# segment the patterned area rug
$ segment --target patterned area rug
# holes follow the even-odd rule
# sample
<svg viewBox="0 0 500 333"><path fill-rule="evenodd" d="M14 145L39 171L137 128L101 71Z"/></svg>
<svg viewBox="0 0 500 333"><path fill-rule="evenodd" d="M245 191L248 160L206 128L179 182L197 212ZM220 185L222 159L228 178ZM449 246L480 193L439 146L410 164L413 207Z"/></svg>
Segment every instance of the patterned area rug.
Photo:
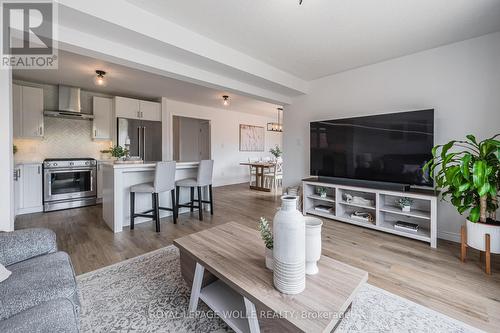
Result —
<svg viewBox="0 0 500 333"><path fill-rule="evenodd" d="M231 330L212 312L200 301L199 310L194 317L186 313L189 301L190 287L185 283L180 274L178 251L173 245L165 248L91 272L77 276L82 306L81 315L81 332L226 332ZM354 300L352 307L335 332L480 332L470 326L366 283Z"/></svg>

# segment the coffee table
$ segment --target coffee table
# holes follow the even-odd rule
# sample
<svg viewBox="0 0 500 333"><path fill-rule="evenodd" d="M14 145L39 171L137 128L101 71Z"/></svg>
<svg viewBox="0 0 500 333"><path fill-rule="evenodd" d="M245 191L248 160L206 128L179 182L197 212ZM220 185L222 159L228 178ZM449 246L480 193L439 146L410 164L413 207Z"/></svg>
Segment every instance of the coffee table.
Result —
<svg viewBox="0 0 500 333"><path fill-rule="evenodd" d="M272 271L265 268L264 258L265 248L258 232L235 222L230 222L174 240L174 244L180 251L182 275L187 282L192 284L189 311L195 312L200 299L219 315L235 332L247 332L254 333L262 331L287 332L331 332L339 323L359 288L367 281L369 273L322 255L318 264L319 274L306 277L306 290L298 295L283 295L274 288Z"/></svg>

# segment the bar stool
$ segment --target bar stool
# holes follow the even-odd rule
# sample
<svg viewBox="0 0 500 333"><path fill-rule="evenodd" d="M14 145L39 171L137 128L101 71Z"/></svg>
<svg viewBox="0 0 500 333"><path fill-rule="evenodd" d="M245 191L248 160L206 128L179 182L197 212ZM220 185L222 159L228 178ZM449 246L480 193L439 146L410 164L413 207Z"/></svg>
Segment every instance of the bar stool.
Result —
<svg viewBox="0 0 500 333"><path fill-rule="evenodd" d="M130 191L130 229L134 230L134 219L137 217L151 217L156 223L156 232L160 232L160 218L159 211L164 210L173 211L173 221L175 225L178 213L176 203L175 181L176 163L175 161L169 161L167 162L158 162L156 165L154 181L152 182L139 184L131 186ZM135 193L152 193L152 209L141 213L135 213ZM160 207L159 202L159 194L167 191L171 191L172 204L172 208Z"/></svg>
<svg viewBox="0 0 500 333"><path fill-rule="evenodd" d="M210 204L210 212L213 216L213 203L212 182L213 168L214 160L202 160L199 164L196 178L189 178L180 180L175 183L177 192L176 203L177 211L179 207L186 207L190 208L190 211L193 212L194 208L198 208L199 212L199 220L202 221L203 219L203 208L202 204L206 203ZM179 204L180 190L181 187L190 187L190 203ZM209 190L209 200L202 200L201 188L207 186L208 186ZM194 197L194 188L197 187L197 206L194 205L195 200Z"/></svg>

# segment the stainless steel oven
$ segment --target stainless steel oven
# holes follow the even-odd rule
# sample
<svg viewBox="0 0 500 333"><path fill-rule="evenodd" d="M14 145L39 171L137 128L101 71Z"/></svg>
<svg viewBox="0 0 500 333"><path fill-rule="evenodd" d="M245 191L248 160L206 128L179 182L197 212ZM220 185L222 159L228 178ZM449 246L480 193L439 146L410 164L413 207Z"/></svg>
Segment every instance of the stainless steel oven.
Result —
<svg viewBox="0 0 500 333"><path fill-rule="evenodd" d="M96 184L96 179L97 165L96 160L88 158L80 159L48 159L44 161L43 169L44 171L44 197L44 211L49 211L86 206L96 204L97 197Z"/></svg>

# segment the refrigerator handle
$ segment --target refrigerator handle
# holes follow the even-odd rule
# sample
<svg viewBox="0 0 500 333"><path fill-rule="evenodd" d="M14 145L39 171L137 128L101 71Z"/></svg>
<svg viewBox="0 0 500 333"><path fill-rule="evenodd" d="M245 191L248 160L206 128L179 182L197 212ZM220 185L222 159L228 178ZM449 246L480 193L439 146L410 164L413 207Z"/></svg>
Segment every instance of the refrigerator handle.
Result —
<svg viewBox="0 0 500 333"><path fill-rule="evenodd" d="M141 127L139 127L141 126L137 127L138 141L138 153L139 157L142 157L141 150Z"/></svg>
<svg viewBox="0 0 500 333"><path fill-rule="evenodd" d="M145 154L146 150L146 128L144 125L143 130L143 158L144 162L146 158Z"/></svg>

